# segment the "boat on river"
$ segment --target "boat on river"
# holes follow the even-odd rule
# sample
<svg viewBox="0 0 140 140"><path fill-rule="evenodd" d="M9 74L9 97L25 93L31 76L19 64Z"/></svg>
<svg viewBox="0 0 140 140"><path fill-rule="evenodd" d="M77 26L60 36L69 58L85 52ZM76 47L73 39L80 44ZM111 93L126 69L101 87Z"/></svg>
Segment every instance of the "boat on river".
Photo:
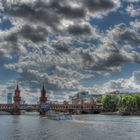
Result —
<svg viewBox="0 0 140 140"><path fill-rule="evenodd" d="M72 120L72 115L64 113L51 113L53 112L47 114L48 119L55 120Z"/></svg>

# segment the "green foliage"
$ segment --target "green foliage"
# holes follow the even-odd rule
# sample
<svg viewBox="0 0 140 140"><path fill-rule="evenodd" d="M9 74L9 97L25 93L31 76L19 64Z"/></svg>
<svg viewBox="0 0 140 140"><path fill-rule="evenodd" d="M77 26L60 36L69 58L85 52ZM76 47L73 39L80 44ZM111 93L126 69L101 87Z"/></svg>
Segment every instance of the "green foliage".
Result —
<svg viewBox="0 0 140 140"><path fill-rule="evenodd" d="M115 95L108 94L104 96L102 100L104 110L107 111L113 112L117 111L119 103L119 97Z"/></svg>
<svg viewBox="0 0 140 140"><path fill-rule="evenodd" d="M102 97L98 97L96 100L97 103L102 103Z"/></svg>
<svg viewBox="0 0 140 140"><path fill-rule="evenodd" d="M139 112L140 110L140 94L130 94L132 95L127 95L121 96L120 105L120 109L121 111L130 112Z"/></svg>
<svg viewBox="0 0 140 140"><path fill-rule="evenodd" d="M140 112L140 93L135 93L133 94L117 95L108 94L103 97L102 99L102 103L105 111L108 111L113 112L119 110L122 112L128 112L132 113L130 112L135 113Z"/></svg>

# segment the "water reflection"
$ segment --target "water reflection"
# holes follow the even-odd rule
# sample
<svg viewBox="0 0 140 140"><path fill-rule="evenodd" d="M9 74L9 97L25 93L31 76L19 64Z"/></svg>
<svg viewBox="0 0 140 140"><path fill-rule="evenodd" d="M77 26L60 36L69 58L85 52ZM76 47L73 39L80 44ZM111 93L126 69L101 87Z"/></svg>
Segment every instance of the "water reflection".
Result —
<svg viewBox="0 0 140 140"><path fill-rule="evenodd" d="M32 114L34 115L28 114L30 115L12 116L0 116L0 140L113 140L139 140L140 136L139 131L140 133L140 117L130 117L114 116L92 115L73 116L73 120L60 121L50 120L45 117L38 116L37 114Z"/></svg>

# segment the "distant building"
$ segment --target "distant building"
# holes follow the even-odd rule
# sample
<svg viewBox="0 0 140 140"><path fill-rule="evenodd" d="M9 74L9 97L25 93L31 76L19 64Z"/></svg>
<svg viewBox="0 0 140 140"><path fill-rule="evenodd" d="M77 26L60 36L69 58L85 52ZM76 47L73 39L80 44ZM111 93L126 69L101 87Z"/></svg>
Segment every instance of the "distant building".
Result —
<svg viewBox="0 0 140 140"><path fill-rule="evenodd" d="M26 104L26 101L23 99L21 99L20 104Z"/></svg>
<svg viewBox="0 0 140 140"><path fill-rule="evenodd" d="M59 104L59 102L57 101L51 101L48 103L53 104Z"/></svg>
<svg viewBox="0 0 140 140"><path fill-rule="evenodd" d="M97 98L103 96L100 94L89 94L89 92L85 91L81 91L83 92L80 92L74 95L75 96L70 96L69 99L70 99L70 103L75 104L81 104L82 102L86 102L84 103L88 102L92 102L96 101Z"/></svg>
<svg viewBox="0 0 140 140"><path fill-rule="evenodd" d="M107 93L106 94L119 95L120 95L120 91L117 90Z"/></svg>
<svg viewBox="0 0 140 140"><path fill-rule="evenodd" d="M12 93L8 93L7 96L7 104L12 104L13 96L13 94Z"/></svg>
<svg viewBox="0 0 140 140"><path fill-rule="evenodd" d="M117 95L129 95L134 94L136 93L130 92L121 92L117 90L115 91L114 91L106 93L106 94Z"/></svg>

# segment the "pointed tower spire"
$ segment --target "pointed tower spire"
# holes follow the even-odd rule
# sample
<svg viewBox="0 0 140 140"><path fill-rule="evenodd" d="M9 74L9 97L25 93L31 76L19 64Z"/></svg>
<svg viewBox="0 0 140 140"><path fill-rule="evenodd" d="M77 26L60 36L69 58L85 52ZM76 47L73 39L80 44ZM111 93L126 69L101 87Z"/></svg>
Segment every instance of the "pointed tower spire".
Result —
<svg viewBox="0 0 140 140"><path fill-rule="evenodd" d="M45 86L44 81L42 85L40 100L40 103L46 103L47 100L45 87L44 84Z"/></svg>
<svg viewBox="0 0 140 140"><path fill-rule="evenodd" d="M17 85L16 90L19 90L19 87L18 82L17 80Z"/></svg>
<svg viewBox="0 0 140 140"><path fill-rule="evenodd" d="M41 91L46 93L44 82L42 83L42 87Z"/></svg>
<svg viewBox="0 0 140 140"><path fill-rule="evenodd" d="M43 81L43 85L42 90L45 91L44 83Z"/></svg>
<svg viewBox="0 0 140 140"><path fill-rule="evenodd" d="M16 92L20 92L18 81L17 80L17 85L15 91Z"/></svg>

